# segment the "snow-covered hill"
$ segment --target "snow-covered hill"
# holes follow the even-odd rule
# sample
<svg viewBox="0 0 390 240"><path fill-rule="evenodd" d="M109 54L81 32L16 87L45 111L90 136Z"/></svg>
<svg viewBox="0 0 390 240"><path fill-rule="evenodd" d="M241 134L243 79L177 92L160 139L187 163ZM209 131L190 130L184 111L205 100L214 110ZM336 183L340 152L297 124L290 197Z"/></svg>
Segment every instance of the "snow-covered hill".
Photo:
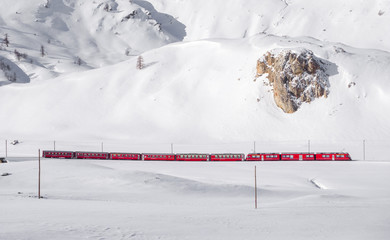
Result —
<svg viewBox="0 0 390 240"><path fill-rule="evenodd" d="M2 138L58 139L119 139L148 142L173 142L180 143L234 141L310 139L348 140L365 139L388 139L390 135L390 114L384 109L390 109L389 84L390 72L390 32L384 24L390 20L390 4L386 1L357 2L353 1L287 1L185 1L69 0L47 1L38 0L18 2L4 0L9 7L0 9L1 35L9 39L8 47L3 43L0 52L1 60L10 70L0 71L0 130ZM265 85L266 77L256 78L256 61L267 51L282 48L311 50L316 56L330 63L328 70L330 85L328 98L317 99L309 104L304 104L295 114L286 114L275 105L270 87ZM142 70L135 69L138 55L143 55L145 66ZM10 82L5 75L14 76L15 72L17 83ZM15 50L23 55L19 61Z"/></svg>

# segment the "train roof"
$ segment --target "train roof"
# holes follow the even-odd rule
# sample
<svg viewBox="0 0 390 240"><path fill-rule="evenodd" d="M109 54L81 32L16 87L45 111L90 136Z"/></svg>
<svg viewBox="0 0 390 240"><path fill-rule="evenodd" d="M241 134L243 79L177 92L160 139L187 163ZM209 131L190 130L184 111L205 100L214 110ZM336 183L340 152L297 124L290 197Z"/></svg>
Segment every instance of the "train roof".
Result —
<svg viewBox="0 0 390 240"><path fill-rule="evenodd" d="M73 153L73 151L68 151L54 150L43 150L43 152L62 152L69 153Z"/></svg>
<svg viewBox="0 0 390 240"><path fill-rule="evenodd" d="M208 153L176 153L176 155L211 155Z"/></svg>
<svg viewBox="0 0 390 240"><path fill-rule="evenodd" d="M279 153L248 153L248 156L250 154L255 155L259 155L270 154L274 155L272 154L281 154Z"/></svg>
<svg viewBox="0 0 390 240"><path fill-rule="evenodd" d="M142 153L142 155L175 155L175 153Z"/></svg>
<svg viewBox="0 0 390 240"><path fill-rule="evenodd" d="M122 152L110 152L110 154L136 154L141 155L141 153L136 153Z"/></svg>
<svg viewBox="0 0 390 240"><path fill-rule="evenodd" d="M75 151L76 155L78 153L85 153L100 154L109 154L109 152L96 152L82 151Z"/></svg>
<svg viewBox="0 0 390 240"><path fill-rule="evenodd" d="M243 154L245 153L212 153L210 154L217 155L232 155Z"/></svg>

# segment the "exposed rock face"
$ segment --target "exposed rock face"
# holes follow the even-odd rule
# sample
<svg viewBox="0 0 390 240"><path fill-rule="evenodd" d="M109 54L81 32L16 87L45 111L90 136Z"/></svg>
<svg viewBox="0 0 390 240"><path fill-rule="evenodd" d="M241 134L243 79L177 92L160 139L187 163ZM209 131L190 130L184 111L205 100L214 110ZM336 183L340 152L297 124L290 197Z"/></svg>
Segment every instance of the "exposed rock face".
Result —
<svg viewBox="0 0 390 240"><path fill-rule="evenodd" d="M260 76L266 73L270 84L273 87L275 103L285 112L290 113L297 111L302 102L310 102L317 98L324 96L325 98L329 93L329 85L328 76L325 72L325 68L324 64L319 58L315 57L311 51L307 50L300 50L299 52L291 50L282 50L277 54L268 52L257 61L257 75Z"/></svg>

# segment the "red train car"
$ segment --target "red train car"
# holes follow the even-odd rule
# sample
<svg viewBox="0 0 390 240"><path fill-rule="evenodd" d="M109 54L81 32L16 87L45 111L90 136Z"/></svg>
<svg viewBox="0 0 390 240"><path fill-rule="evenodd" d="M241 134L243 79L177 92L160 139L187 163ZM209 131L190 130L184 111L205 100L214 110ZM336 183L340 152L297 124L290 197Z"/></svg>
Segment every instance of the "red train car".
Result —
<svg viewBox="0 0 390 240"><path fill-rule="evenodd" d="M141 160L142 158L141 154L137 153L110 153L109 159L118 160Z"/></svg>
<svg viewBox="0 0 390 240"><path fill-rule="evenodd" d="M207 154L176 154L176 160L179 161L209 161L209 155Z"/></svg>
<svg viewBox="0 0 390 240"><path fill-rule="evenodd" d="M235 154L227 153L225 154L211 154L210 157L210 161L244 161L245 157L245 155L243 154Z"/></svg>
<svg viewBox="0 0 390 240"><path fill-rule="evenodd" d="M143 160L148 161L175 161L175 154L142 154Z"/></svg>
<svg viewBox="0 0 390 240"><path fill-rule="evenodd" d="M284 161L311 161L315 160L315 156L314 154L306 153L282 153L281 156L281 160Z"/></svg>
<svg viewBox="0 0 390 240"><path fill-rule="evenodd" d="M246 160L249 161L279 161L280 159L280 154L276 153L250 153L249 155L248 153Z"/></svg>
<svg viewBox="0 0 390 240"><path fill-rule="evenodd" d="M315 156L316 160L319 161L346 161L351 160L351 158L349 154L347 153L316 153Z"/></svg>
<svg viewBox="0 0 390 240"><path fill-rule="evenodd" d="M109 159L109 153L105 152L75 152L75 158L78 159Z"/></svg>
<svg viewBox="0 0 390 240"><path fill-rule="evenodd" d="M74 152L70 151L48 151L44 150L42 153L42 157L45 158L64 158L69 159L74 158Z"/></svg>

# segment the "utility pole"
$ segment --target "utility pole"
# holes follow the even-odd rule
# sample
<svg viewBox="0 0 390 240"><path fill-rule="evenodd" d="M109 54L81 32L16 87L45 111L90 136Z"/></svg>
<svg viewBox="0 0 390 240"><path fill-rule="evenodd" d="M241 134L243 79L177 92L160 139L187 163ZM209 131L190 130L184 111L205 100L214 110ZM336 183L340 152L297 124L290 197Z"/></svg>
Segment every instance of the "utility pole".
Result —
<svg viewBox="0 0 390 240"><path fill-rule="evenodd" d="M171 154L173 154L173 143L171 143Z"/></svg>
<svg viewBox="0 0 390 240"><path fill-rule="evenodd" d="M257 180L256 165L254 168L255 185L255 209L257 209Z"/></svg>
<svg viewBox="0 0 390 240"><path fill-rule="evenodd" d="M39 200L41 198L40 189L41 172L41 168L40 153L40 148L38 151L38 166L39 164L38 171L38 196Z"/></svg>
<svg viewBox="0 0 390 240"><path fill-rule="evenodd" d="M254 141L254 153L256 153L256 141Z"/></svg>
<svg viewBox="0 0 390 240"><path fill-rule="evenodd" d="M101 152L103 152L103 142L101 142Z"/></svg>
<svg viewBox="0 0 390 240"><path fill-rule="evenodd" d="M365 154L366 156L365 151L365 141L367 140L363 140L363 159L365 162Z"/></svg>
<svg viewBox="0 0 390 240"><path fill-rule="evenodd" d="M56 141L54 139L54 152L56 149Z"/></svg>

